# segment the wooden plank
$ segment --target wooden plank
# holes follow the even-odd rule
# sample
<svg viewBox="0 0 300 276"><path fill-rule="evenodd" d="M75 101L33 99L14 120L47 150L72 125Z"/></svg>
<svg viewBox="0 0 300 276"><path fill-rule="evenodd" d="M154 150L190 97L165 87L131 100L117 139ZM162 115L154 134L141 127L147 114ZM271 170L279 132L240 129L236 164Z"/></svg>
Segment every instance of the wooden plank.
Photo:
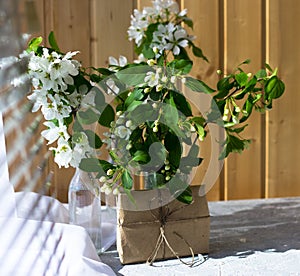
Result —
<svg viewBox="0 0 300 276"><path fill-rule="evenodd" d="M192 32L196 37L195 43L202 48L203 52L209 58L209 63L207 63L201 59L195 57L191 54L194 63L191 75L206 82L210 86L215 87L218 79L216 72L220 67L220 51L219 46L220 42L219 31L219 0L206 0L202 1L194 0L181 1L181 9L187 8L188 12L188 16L194 21L194 27ZM199 167L195 178L193 182L194 184L198 184L202 182L204 176L207 172L208 166L211 159L211 137L207 136L205 142L201 143L201 155L204 159L202 163ZM219 178L208 194L208 200L219 200L221 197L221 182Z"/></svg>
<svg viewBox="0 0 300 276"><path fill-rule="evenodd" d="M267 16L269 29L268 32L268 61L274 67L278 67L280 74L286 85L286 92L282 99L274 104L274 108L267 116L268 129L267 141L269 146L268 153L267 179L269 187L268 196L273 197L300 196L300 187L299 182L300 174L298 161L300 153L300 145L298 141L300 126L300 122L299 118L300 112L298 104L300 100L299 90L300 80L298 76L299 69L300 55L299 49L300 45L300 39L298 35L297 26L299 26L300 2L296 0L281 1L279 0L268 0L268 11Z"/></svg>
<svg viewBox="0 0 300 276"><path fill-rule="evenodd" d="M130 62L133 60L133 44L127 40L127 30L130 25L130 16L133 11L134 1L128 0L118 1L120 0L92 0L92 45L93 65L97 67L108 65L108 57L113 56L117 58L121 55L126 56Z"/></svg>
<svg viewBox="0 0 300 276"><path fill-rule="evenodd" d="M229 73L233 69L240 63L248 58L252 59L251 65L247 67L247 70L256 71L261 67L262 59L262 51L261 47L262 43L261 37L263 24L262 19L262 0L246 0L242 1L236 0L225 1L224 2L224 64L225 72ZM230 156L226 162L225 169L225 199L250 198L259 198L261 195L262 175L264 175L262 158L261 157L261 152L264 152L264 144L261 140L262 136L261 127L263 123L263 117L259 114L253 114L248 126L243 134L244 138L251 138L252 142L249 149L242 153L242 155L234 154Z"/></svg>

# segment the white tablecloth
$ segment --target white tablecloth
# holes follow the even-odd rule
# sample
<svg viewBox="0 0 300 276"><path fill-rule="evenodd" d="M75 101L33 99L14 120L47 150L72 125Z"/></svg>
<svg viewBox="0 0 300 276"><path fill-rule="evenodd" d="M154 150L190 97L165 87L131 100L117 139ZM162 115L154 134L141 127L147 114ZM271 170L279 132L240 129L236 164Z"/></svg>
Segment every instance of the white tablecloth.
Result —
<svg viewBox="0 0 300 276"><path fill-rule="evenodd" d="M110 267L101 262L91 241L85 230L81 227L65 224L19 218L1 218L0 221L0 276L19 276L64 275L92 276L95 275L115 275Z"/></svg>

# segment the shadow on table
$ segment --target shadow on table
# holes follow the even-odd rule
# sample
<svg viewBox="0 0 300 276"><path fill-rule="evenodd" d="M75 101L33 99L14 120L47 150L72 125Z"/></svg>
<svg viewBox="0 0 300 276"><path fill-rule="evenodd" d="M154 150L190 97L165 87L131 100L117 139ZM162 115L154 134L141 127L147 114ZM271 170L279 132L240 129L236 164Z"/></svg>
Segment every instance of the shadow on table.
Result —
<svg viewBox="0 0 300 276"><path fill-rule="evenodd" d="M210 203L211 219L210 246L210 252L207 258L222 258L230 256L235 256L240 258L244 258L258 251L263 252L284 252L291 249L300 250L300 240L299 236L300 230L300 197L293 199L255 200L240 200L229 202L214 202ZM101 260L110 266L118 276L124 275L118 272L124 267L119 260L115 246L110 249L110 252L100 255Z"/></svg>
<svg viewBox="0 0 300 276"><path fill-rule="evenodd" d="M228 256L246 257L258 251L265 252L284 252L290 249L296 249L300 250L300 241L299 237L300 229L300 199L289 200L285 199L281 201L277 199L266 204L256 200L257 204L250 205L245 209L225 215L220 214L216 214L211 217L210 258L222 258ZM217 208L226 208L226 202L222 204ZM238 208L239 201L236 202Z"/></svg>

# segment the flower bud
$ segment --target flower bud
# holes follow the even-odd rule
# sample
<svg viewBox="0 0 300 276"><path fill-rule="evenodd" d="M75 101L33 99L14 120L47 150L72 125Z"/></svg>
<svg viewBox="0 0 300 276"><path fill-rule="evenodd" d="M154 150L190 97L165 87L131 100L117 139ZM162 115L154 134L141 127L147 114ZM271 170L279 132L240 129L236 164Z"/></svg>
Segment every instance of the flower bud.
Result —
<svg viewBox="0 0 300 276"><path fill-rule="evenodd" d="M110 168L107 172L107 175L110 176L114 174L114 171L111 169Z"/></svg>
<svg viewBox="0 0 300 276"><path fill-rule="evenodd" d="M176 81L176 76L172 76L170 80L172 82L170 83L175 83Z"/></svg>
<svg viewBox="0 0 300 276"><path fill-rule="evenodd" d="M126 127L129 128L132 126L132 121L130 120L128 120L125 124Z"/></svg>
<svg viewBox="0 0 300 276"><path fill-rule="evenodd" d="M163 89L163 85L159 84L158 86L157 84L156 91L158 92L162 90Z"/></svg>
<svg viewBox="0 0 300 276"><path fill-rule="evenodd" d="M238 114L241 110L240 107L236 106L235 109L235 110Z"/></svg>
<svg viewBox="0 0 300 276"><path fill-rule="evenodd" d="M118 188L115 188L113 191L113 195L118 195L120 193Z"/></svg>
<svg viewBox="0 0 300 276"><path fill-rule="evenodd" d="M101 183L102 183L106 182L107 178L105 176L101 176L99 180Z"/></svg>
<svg viewBox="0 0 300 276"><path fill-rule="evenodd" d="M228 120L228 116L226 115L225 115L222 117L223 121L227 121Z"/></svg>
<svg viewBox="0 0 300 276"><path fill-rule="evenodd" d="M151 59L147 61L147 63L150 67L151 66L155 65L155 60Z"/></svg>
<svg viewBox="0 0 300 276"><path fill-rule="evenodd" d="M157 47L155 45L152 49L155 54L158 54L159 51Z"/></svg>
<svg viewBox="0 0 300 276"><path fill-rule="evenodd" d="M130 143L126 145L126 150L130 150L132 147L132 143L131 145Z"/></svg>
<svg viewBox="0 0 300 276"><path fill-rule="evenodd" d="M196 130L194 126L192 125L191 124L190 131L194 133L195 131L196 133Z"/></svg>
<svg viewBox="0 0 300 276"><path fill-rule="evenodd" d="M161 80L162 82L166 83L168 80L167 76L163 76Z"/></svg>

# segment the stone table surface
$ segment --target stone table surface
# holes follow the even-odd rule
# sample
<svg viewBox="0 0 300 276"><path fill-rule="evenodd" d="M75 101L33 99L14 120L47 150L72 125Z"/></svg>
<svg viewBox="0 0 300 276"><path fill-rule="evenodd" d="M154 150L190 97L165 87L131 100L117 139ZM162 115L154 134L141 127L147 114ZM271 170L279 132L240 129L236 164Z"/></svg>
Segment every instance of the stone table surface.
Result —
<svg viewBox="0 0 300 276"><path fill-rule="evenodd" d="M254 200L236 200L220 202L209 202L209 207L211 218L210 245L210 253L206 256L198 255L198 261L193 267L189 267L181 263L177 259L155 262L153 266L145 264L140 264L122 265L118 259L118 255L114 248L109 252L105 253L100 256L103 262L111 266L117 275L139 276L148 275L220 275L268 275L273 276L280 275L300 275L300 197L293 198L260 199ZM184 258L183 260L187 261L191 258Z"/></svg>

